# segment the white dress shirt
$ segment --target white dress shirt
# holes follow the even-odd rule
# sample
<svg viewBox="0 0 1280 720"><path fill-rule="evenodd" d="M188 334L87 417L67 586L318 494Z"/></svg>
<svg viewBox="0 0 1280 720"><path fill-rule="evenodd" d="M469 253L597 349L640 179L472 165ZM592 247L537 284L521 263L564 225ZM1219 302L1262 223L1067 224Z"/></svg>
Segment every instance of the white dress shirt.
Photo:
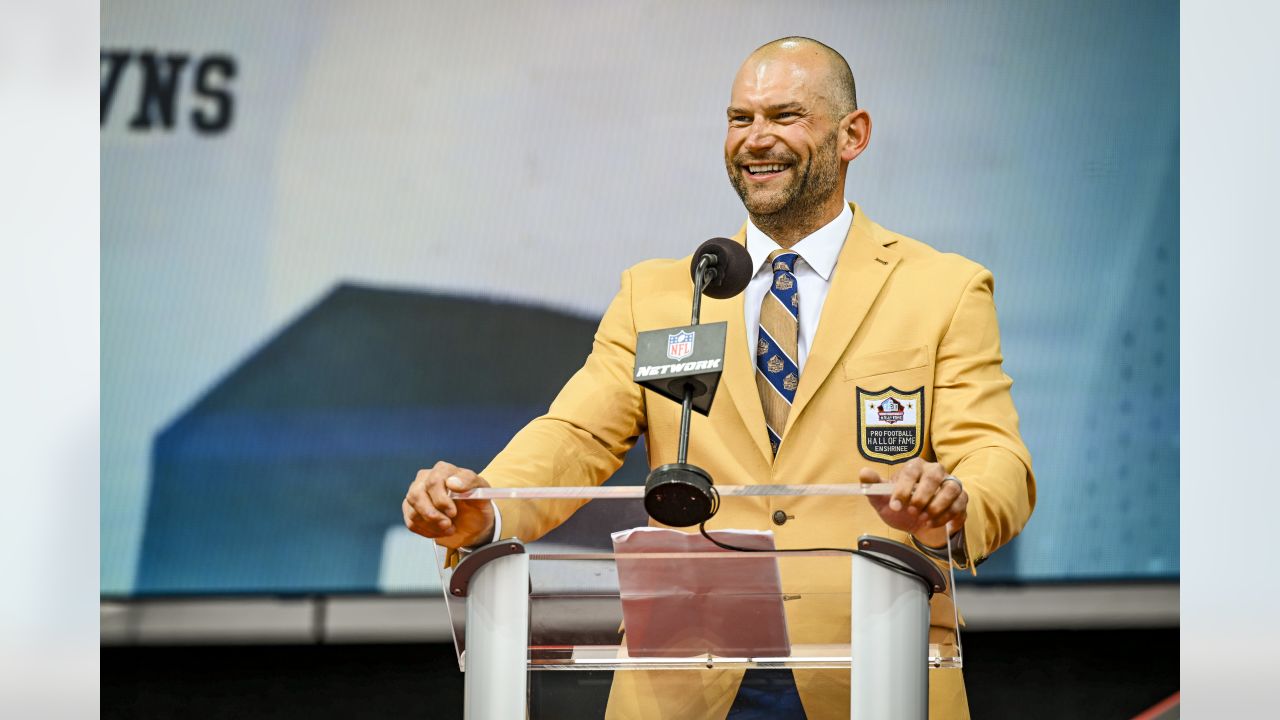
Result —
<svg viewBox="0 0 1280 720"><path fill-rule="evenodd" d="M815 335L821 313L838 257L853 220L853 212L846 202L842 211L835 219L799 241L790 250L800 255L792 270L797 282L799 296L798 355L797 363L802 372ZM746 232L746 246L756 270L745 291L744 304L744 320L750 357L754 359L759 332L759 316L762 303L772 284L773 271L766 263L768 256L781 247L748 220Z"/></svg>

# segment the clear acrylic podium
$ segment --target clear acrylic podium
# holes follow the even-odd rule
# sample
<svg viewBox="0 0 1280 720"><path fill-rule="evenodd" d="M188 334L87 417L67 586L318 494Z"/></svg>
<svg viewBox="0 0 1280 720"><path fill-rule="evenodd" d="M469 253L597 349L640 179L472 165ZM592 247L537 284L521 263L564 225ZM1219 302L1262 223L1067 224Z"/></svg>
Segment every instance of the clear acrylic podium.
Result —
<svg viewBox="0 0 1280 720"><path fill-rule="evenodd" d="M850 523L847 537L828 532L827 549L776 548L767 503L778 498L823 496L823 503L866 503L865 495L889 493L889 485L834 485L717 485L721 509L706 525L713 537L726 544L753 547L753 552L724 550L701 537L697 528L650 530L640 486L485 488L455 498L497 500L506 513L518 503L554 503L542 507L560 515L582 506L562 525L538 541L503 540L465 553L450 567L443 548L437 548L459 665L465 674L465 716L472 720L537 719L544 716L529 704L529 671L613 671L614 675L649 670L707 673L760 668L825 669L848 673L851 717L866 720L927 719L929 669L962 666L951 563L931 558L904 543L859 533ZM576 707L574 717L604 716ZM701 692L702 684L691 674L690 692Z"/></svg>

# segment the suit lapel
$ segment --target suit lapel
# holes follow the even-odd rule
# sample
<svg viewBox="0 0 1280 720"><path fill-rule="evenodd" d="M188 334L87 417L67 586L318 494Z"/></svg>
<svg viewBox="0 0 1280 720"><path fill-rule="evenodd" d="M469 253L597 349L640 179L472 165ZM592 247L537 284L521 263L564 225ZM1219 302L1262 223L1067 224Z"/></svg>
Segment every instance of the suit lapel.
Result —
<svg viewBox="0 0 1280 720"><path fill-rule="evenodd" d="M877 240L873 225L855 204L851 204L854 214L854 219L839 255L829 291L824 302L816 336L809 351L792 407L788 415L786 429L791 428L839 361L888 278L899 262L899 256L895 248L882 246Z"/></svg>
<svg viewBox="0 0 1280 720"><path fill-rule="evenodd" d="M706 323L723 321L728 323L725 352L725 361L720 383L723 391L730 397L747 433L767 466L772 463L772 455L765 430L765 419L754 377L755 368L747 346L744 322L744 292L725 300L704 299L701 321ZM737 242L745 244L745 225L732 239Z"/></svg>

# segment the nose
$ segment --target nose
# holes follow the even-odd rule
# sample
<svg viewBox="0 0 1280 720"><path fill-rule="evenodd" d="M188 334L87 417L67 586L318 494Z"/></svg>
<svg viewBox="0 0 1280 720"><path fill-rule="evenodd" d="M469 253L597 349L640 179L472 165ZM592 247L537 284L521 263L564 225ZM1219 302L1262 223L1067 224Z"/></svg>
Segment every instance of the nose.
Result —
<svg viewBox="0 0 1280 720"><path fill-rule="evenodd" d="M770 149L775 143L776 139L772 133L767 121L760 118L756 118L750 127L744 145L744 149L753 152Z"/></svg>

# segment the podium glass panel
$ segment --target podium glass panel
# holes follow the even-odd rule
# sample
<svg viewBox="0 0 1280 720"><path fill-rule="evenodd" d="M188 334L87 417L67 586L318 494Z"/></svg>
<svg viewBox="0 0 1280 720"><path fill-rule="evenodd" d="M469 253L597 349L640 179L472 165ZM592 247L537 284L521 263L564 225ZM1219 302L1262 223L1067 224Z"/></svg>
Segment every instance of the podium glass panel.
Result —
<svg viewBox="0 0 1280 720"><path fill-rule="evenodd" d="M717 546L693 529L651 528L643 506L643 488L627 486L514 488L486 488L455 498L500 500L506 535L524 511L552 516L562 523L544 537L490 547L500 555L527 555L527 600L528 636L522 647L527 669L547 671L712 670L759 668L849 669L856 654L850 639L858 634L855 583L870 576L903 579L927 598L927 651L918 652L919 663L930 668L958 668L962 663L951 563L921 556L904 533L883 532L889 543L874 547L860 542L861 529L881 527L865 495L888 494L889 485L837 485L717 485L721 504L706 529L718 542L750 551L728 550ZM461 670L468 671L468 596L465 575L484 573L485 558L463 552L461 564L438 547L441 573ZM897 559L908 553L934 571L937 581L922 577ZM816 519L821 508L821 518L848 517L847 527L820 527ZM853 548L874 554L869 562L849 552Z"/></svg>

